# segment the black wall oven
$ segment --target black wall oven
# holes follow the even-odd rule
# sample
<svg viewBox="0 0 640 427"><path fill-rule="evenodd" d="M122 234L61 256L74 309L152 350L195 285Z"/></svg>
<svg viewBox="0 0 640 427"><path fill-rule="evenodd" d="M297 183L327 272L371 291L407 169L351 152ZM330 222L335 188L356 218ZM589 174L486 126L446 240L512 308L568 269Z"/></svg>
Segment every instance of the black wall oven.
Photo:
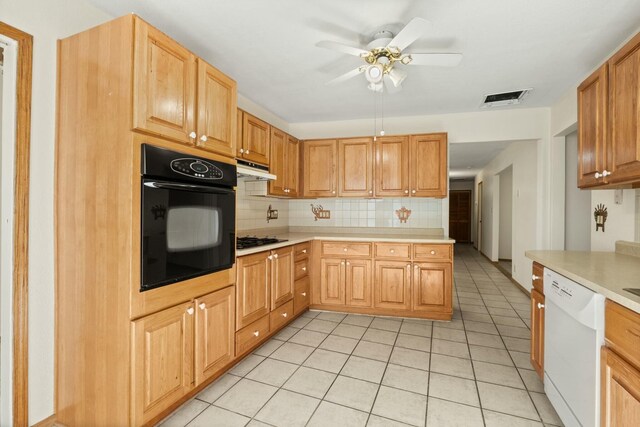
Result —
<svg viewBox="0 0 640 427"><path fill-rule="evenodd" d="M235 263L235 214L236 198L234 188L237 182L236 166L192 156L149 145L142 144L141 229L142 233L141 252L141 292L150 289L229 268Z"/></svg>

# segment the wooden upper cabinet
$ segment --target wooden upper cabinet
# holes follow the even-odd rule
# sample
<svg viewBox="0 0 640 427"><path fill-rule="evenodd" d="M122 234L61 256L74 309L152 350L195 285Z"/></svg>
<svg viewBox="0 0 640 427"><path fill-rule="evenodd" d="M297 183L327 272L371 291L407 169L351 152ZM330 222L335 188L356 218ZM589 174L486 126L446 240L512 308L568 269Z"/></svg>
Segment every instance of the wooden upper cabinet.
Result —
<svg viewBox="0 0 640 427"><path fill-rule="evenodd" d="M201 148L231 157L235 156L236 135L237 97L236 82L201 59L198 60L197 110L198 114L197 123L197 136L196 145Z"/></svg>
<svg viewBox="0 0 640 427"><path fill-rule="evenodd" d="M609 102L610 126L607 165L608 170L611 174L608 180L613 183L640 181L640 32L609 60Z"/></svg>
<svg viewBox="0 0 640 427"><path fill-rule="evenodd" d="M283 132L276 128L271 127L270 148L270 172L276 175L277 179L268 182L269 194L279 196L286 196L286 178L288 166L287 162L288 158L288 146L287 135Z"/></svg>
<svg viewBox="0 0 640 427"><path fill-rule="evenodd" d="M411 162L410 167L410 195L413 197L446 197L448 180L447 165L448 146L446 133L440 133L438 134L412 135L410 141L409 157Z"/></svg>
<svg viewBox="0 0 640 427"><path fill-rule="evenodd" d="M420 311L441 312L448 313L452 311L452 285L451 281L452 273L452 264L448 263L413 263L413 271L412 286L413 292L413 310Z"/></svg>
<svg viewBox="0 0 640 427"><path fill-rule="evenodd" d="M231 286L204 296L195 300L196 315L195 320L195 384L198 385L212 376L233 359L235 352L235 288Z"/></svg>
<svg viewBox="0 0 640 427"><path fill-rule="evenodd" d="M287 136L287 149L285 179L285 187L288 197L297 197L299 194L299 178L300 170L299 166L300 150L300 142L295 138L289 135Z"/></svg>
<svg viewBox="0 0 640 427"><path fill-rule="evenodd" d="M343 259L322 258L320 264L320 304L339 305L345 305L345 260Z"/></svg>
<svg viewBox="0 0 640 427"><path fill-rule="evenodd" d="M368 307L372 307L372 271L371 260L347 259L345 262L345 294L347 306Z"/></svg>
<svg viewBox="0 0 640 427"><path fill-rule="evenodd" d="M540 378L543 379L544 375L544 347L545 307L544 308L545 300L544 295L535 289L531 289L531 331L530 354L530 361Z"/></svg>
<svg viewBox="0 0 640 427"><path fill-rule="evenodd" d="M135 24L133 124L134 129L145 131L185 143L192 143L196 140L189 135L195 132L196 83L196 58L192 53L164 34L137 18Z"/></svg>
<svg viewBox="0 0 640 427"><path fill-rule="evenodd" d="M236 121L237 125L236 136L236 144L235 146L236 150L236 154L235 154L237 158L241 158L244 151L243 146L243 111L237 108Z"/></svg>
<svg viewBox="0 0 640 427"><path fill-rule="evenodd" d="M605 166L605 152L607 133L608 89L608 65L604 64L582 83L578 88L578 186L582 188L600 185L604 182L602 178L596 178L595 174L604 172Z"/></svg>
<svg viewBox="0 0 640 427"><path fill-rule="evenodd" d="M410 298L411 282L411 263L400 261L375 261L374 291L374 306L378 308L405 310L409 310L411 307Z"/></svg>
<svg viewBox="0 0 640 427"><path fill-rule="evenodd" d="M303 195L306 197L336 197L337 178L336 174L337 164L337 140L308 140L303 143L304 172Z"/></svg>
<svg viewBox="0 0 640 427"><path fill-rule="evenodd" d="M242 141L242 145L239 151L243 159L268 166L269 164L270 125L267 123L243 111Z"/></svg>
<svg viewBox="0 0 640 427"><path fill-rule="evenodd" d="M406 136L381 137L376 139L375 146L375 196L391 196L396 197L409 195L409 138Z"/></svg>
<svg viewBox="0 0 640 427"><path fill-rule="evenodd" d="M272 272L271 279L271 311L292 299L294 291L294 263L293 246L288 246L271 252Z"/></svg>
<svg viewBox="0 0 640 427"><path fill-rule="evenodd" d="M236 330L239 330L266 315L270 312L270 293L271 263L269 258L270 252L259 252L261 253L238 257L236 263L237 273L236 290L237 294L236 305Z"/></svg>
<svg viewBox="0 0 640 427"><path fill-rule="evenodd" d="M338 196L353 197L373 197L373 138L353 138L353 139L338 140L338 157L339 161L338 172Z"/></svg>
<svg viewBox="0 0 640 427"><path fill-rule="evenodd" d="M183 396L192 388L193 378L193 354L194 336L193 332L194 308L192 303L185 303L142 318L132 322L132 392L132 425L143 425Z"/></svg>

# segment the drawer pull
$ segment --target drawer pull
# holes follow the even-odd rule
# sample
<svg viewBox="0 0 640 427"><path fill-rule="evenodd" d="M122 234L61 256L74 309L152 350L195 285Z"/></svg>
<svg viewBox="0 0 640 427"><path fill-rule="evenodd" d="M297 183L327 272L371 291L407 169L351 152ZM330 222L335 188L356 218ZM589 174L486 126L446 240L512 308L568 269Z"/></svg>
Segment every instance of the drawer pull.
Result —
<svg viewBox="0 0 640 427"><path fill-rule="evenodd" d="M306 267L302 267L301 270L303 271L307 271L307 268Z"/></svg>
<svg viewBox="0 0 640 427"><path fill-rule="evenodd" d="M206 308L206 304L204 303L200 303L199 306L200 309L203 310Z"/></svg>
<svg viewBox="0 0 640 427"><path fill-rule="evenodd" d="M307 252L306 248L305 250L304 248L302 251L303 254L306 254Z"/></svg>
<svg viewBox="0 0 640 427"><path fill-rule="evenodd" d="M392 254L396 253L395 252L395 249L390 249L389 253L390 252Z"/></svg>
<svg viewBox="0 0 640 427"><path fill-rule="evenodd" d="M430 253L431 255L435 255L436 253L436 251L435 250L431 250Z"/></svg>
<svg viewBox="0 0 640 427"><path fill-rule="evenodd" d="M301 294L304 298L305 296L306 298L307 294L306 292L302 292Z"/></svg>
<svg viewBox="0 0 640 427"><path fill-rule="evenodd" d="M541 279L541 277L534 274L532 276L532 280L535 281Z"/></svg>
<svg viewBox="0 0 640 427"><path fill-rule="evenodd" d="M545 305L541 303L537 303L537 308L540 309L544 308L545 306Z"/></svg>
<svg viewBox="0 0 640 427"><path fill-rule="evenodd" d="M287 314L289 313L285 312L280 315L285 318L289 315Z"/></svg>
<svg viewBox="0 0 640 427"><path fill-rule="evenodd" d="M628 333L636 337L636 338L640 338L640 333L633 331L635 330L627 329L627 333Z"/></svg>
<svg viewBox="0 0 640 427"><path fill-rule="evenodd" d="M343 251L346 252L349 250L345 247L344 249L343 247Z"/></svg>
<svg viewBox="0 0 640 427"><path fill-rule="evenodd" d="M253 334L256 338L257 337L260 335L260 331L258 330L257 330L253 332Z"/></svg>

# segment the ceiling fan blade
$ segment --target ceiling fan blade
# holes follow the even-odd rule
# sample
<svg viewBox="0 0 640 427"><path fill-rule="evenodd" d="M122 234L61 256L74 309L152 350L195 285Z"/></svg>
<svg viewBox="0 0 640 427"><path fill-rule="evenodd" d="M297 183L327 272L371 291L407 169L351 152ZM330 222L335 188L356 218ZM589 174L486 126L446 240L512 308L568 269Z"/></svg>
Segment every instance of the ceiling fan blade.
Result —
<svg viewBox="0 0 640 427"><path fill-rule="evenodd" d="M332 50L337 51L351 55L361 57L365 57L371 54L369 51L356 47L349 46L344 44L332 41L320 41L315 46L325 48Z"/></svg>
<svg viewBox="0 0 640 427"><path fill-rule="evenodd" d="M457 53L413 53L403 56L402 60L402 64L409 65L440 66L445 67L452 67L457 66L461 61L464 55ZM411 60L407 62L403 58L411 58Z"/></svg>
<svg viewBox="0 0 640 427"><path fill-rule="evenodd" d="M359 67L339 76L338 77L333 79L326 83L326 85L334 85L340 83L341 83L354 77L360 74L365 71L366 67L365 66L361 66Z"/></svg>
<svg viewBox="0 0 640 427"><path fill-rule="evenodd" d="M402 90L402 88L401 83L395 84L393 80L389 75L385 75L383 80L384 82L384 86L386 91L391 94L396 93Z"/></svg>
<svg viewBox="0 0 640 427"><path fill-rule="evenodd" d="M396 48L401 51L411 44L423 35L430 22L422 18L415 17L390 41L387 47L392 48Z"/></svg>

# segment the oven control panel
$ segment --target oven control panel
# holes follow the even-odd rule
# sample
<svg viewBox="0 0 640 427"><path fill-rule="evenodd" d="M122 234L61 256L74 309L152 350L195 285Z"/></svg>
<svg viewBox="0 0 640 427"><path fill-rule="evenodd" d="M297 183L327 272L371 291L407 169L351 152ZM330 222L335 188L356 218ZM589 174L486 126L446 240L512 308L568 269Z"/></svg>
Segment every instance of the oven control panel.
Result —
<svg viewBox="0 0 640 427"><path fill-rule="evenodd" d="M175 172L184 175L197 178L209 180L219 180L223 178L223 172L216 166L208 162L201 159L187 158L182 158L171 161L171 169Z"/></svg>

